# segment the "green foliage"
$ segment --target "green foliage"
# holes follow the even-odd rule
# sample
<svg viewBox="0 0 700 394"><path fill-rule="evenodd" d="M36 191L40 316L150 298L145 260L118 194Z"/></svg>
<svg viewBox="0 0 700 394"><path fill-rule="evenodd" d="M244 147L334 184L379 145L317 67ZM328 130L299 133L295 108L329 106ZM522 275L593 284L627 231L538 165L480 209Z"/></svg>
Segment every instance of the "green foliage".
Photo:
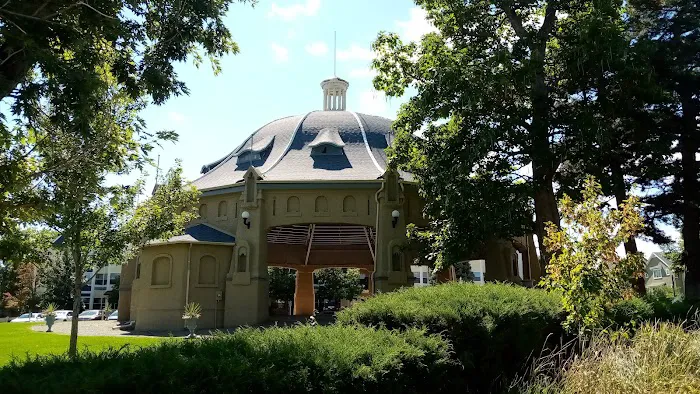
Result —
<svg viewBox="0 0 700 394"><path fill-rule="evenodd" d="M294 299L296 284L296 275L295 271L287 268L269 267L268 270L270 300L291 301Z"/></svg>
<svg viewBox="0 0 700 394"><path fill-rule="evenodd" d="M222 392L245 393L255 392L282 393L332 392L339 393L385 392L389 393L448 392L452 376L459 368L450 358L449 345L437 335L426 336L422 330L412 329L399 333L368 328L299 326L294 328L240 329L231 334L196 340L172 342L134 352L126 352L115 349L98 353L82 353L77 359L71 360L60 356L13 363L0 370L0 379L7 392L100 392L181 393ZM42 384L26 385L30 381Z"/></svg>
<svg viewBox="0 0 700 394"><path fill-rule="evenodd" d="M50 303L46 305L46 306L42 311L43 315L46 316L55 316L56 314L56 310L58 310L57 306L53 303Z"/></svg>
<svg viewBox="0 0 700 394"><path fill-rule="evenodd" d="M487 284L482 286L464 283L451 283L441 285L417 288L410 288L378 295L337 313L337 324L374 326L395 329L405 329L409 327L424 327L431 333L442 334L450 341L456 356L463 365L464 369L461 375L456 375L450 379L462 380L470 392L494 392L523 369L531 355L539 353L547 342L558 342L563 316L560 299L555 295L539 290L500 284Z"/></svg>
<svg viewBox="0 0 700 394"><path fill-rule="evenodd" d="M202 309L200 304L195 302L191 302L187 304L186 304L184 308L184 312L182 318L185 319L199 319L201 316Z"/></svg>
<svg viewBox="0 0 700 394"><path fill-rule="evenodd" d="M343 299L350 300L356 299L363 291L363 286L360 279L360 273L359 269L326 268L315 271L314 275L317 281L318 287L315 292L317 299L324 300L339 300Z"/></svg>
<svg viewBox="0 0 700 394"><path fill-rule="evenodd" d="M630 198L619 209L607 211L601 208L601 187L594 178L588 177L583 192L583 201L578 205L566 194L561 201L561 211L564 224L561 229L550 223L544 243L553 256L547 267L547 275L541 282L547 289L561 293L563 307L567 314L565 325L567 329L582 332L601 327L605 322L605 310L618 300L629 294L631 280L640 274L643 267L643 257L639 254L633 254L621 259L616 250L617 246L636 234L643 228L642 219L638 212L639 203L636 198Z"/></svg>
<svg viewBox="0 0 700 394"><path fill-rule="evenodd" d="M74 297L73 280L73 272L70 260L65 253L54 253L41 270L42 283L45 288L42 298L43 303L54 303L62 309L71 309L73 304Z"/></svg>

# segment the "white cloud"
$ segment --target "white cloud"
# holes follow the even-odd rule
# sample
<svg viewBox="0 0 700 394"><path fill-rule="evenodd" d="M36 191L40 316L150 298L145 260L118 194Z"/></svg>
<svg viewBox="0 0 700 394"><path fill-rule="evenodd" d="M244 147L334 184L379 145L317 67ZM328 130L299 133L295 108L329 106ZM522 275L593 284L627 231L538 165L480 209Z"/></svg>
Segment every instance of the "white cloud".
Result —
<svg viewBox="0 0 700 394"><path fill-rule="evenodd" d="M409 14L409 20L405 21L396 21L396 24L399 29L399 33L402 39L412 41L420 41L423 35L428 33L437 31L436 29L427 18L427 12L421 8L415 7L410 9Z"/></svg>
<svg viewBox="0 0 700 394"><path fill-rule="evenodd" d="M287 39L292 40L296 38L297 36L297 32L295 29L291 29L291 28L287 30L286 37Z"/></svg>
<svg viewBox="0 0 700 394"><path fill-rule="evenodd" d="M373 90L367 90L360 93L359 112L375 115L386 116L387 105L386 101L386 97L384 92Z"/></svg>
<svg viewBox="0 0 700 394"><path fill-rule="evenodd" d="M306 52L312 55L313 56L321 56L325 55L328 51L328 47L325 43L321 41L317 41L309 44L305 47Z"/></svg>
<svg viewBox="0 0 700 394"><path fill-rule="evenodd" d="M173 123L178 124L185 122L186 118L184 114L175 111L171 111L168 113L168 117Z"/></svg>
<svg viewBox="0 0 700 394"><path fill-rule="evenodd" d="M349 76L355 78L374 78L376 75L376 71L370 68L355 68L350 71Z"/></svg>
<svg viewBox="0 0 700 394"><path fill-rule="evenodd" d="M321 4L321 0L308 0L304 3L299 3L286 6L280 6L275 3L272 4L269 13L268 11L268 16L273 17L278 17L286 21L291 21L300 16L313 16L317 14Z"/></svg>
<svg viewBox="0 0 700 394"><path fill-rule="evenodd" d="M348 49L338 51L337 56L338 60L344 61L353 60L371 60L375 58L376 54L372 51L368 49L362 47L357 44L353 43Z"/></svg>
<svg viewBox="0 0 700 394"><path fill-rule="evenodd" d="M274 54L274 58L276 62L281 63L287 62L289 53L288 49L276 43L271 43L271 48Z"/></svg>

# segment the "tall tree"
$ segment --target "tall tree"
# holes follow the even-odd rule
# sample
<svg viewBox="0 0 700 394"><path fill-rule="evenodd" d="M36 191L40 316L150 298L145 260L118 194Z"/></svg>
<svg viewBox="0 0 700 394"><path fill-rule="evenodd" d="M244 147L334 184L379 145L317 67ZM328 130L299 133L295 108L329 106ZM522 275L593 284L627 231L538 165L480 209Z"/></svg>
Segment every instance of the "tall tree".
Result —
<svg viewBox="0 0 700 394"><path fill-rule="evenodd" d="M72 308L74 302L73 279L73 272L69 257L64 253L54 253L49 262L41 270L41 274L43 285L45 289L42 295L42 304L54 303L59 309L67 309Z"/></svg>
<svg viewBox="0 0 700 394"><path fill-rule="evenodd" d="M91 125L95 114L102 110L101 90L103 81L104 65L108 64L115 81L133 101L147 96L157 105L170 97L189 93L186 84L178 78L172 63L193 59L198 66L207 57L216 73L220 72L218 58L239 50L223 20L233 0L107 0L88 1L66 0L9 0L0 5L0 99L10 108L11 119L0 116L0 242L9 244L22 223L40 220L46 209L46 196L51 193L44 188L41 179L55 171L74 166L81 151L70 150L47 165L37 153L43 146L53 144L51 134L38 136L32 132L48 119L55 128L88 138L95 130ZM46 106L51 108L50 115L46 113ZM255 1L238 0L247 4Z"/></svg>
<svg viewBox="0 0 700 394"><path fill-rule="evenodd" d="M557 26L573 8L581 6L580 1L495 1L417 0L439 32L425 35L420 44L402 42L396 34L381 33L373 46L379 55L373 64L379 73L374 82L376 88L383 90L390 96L400 96L408 86L417 88L417 95L403 106L394 125L398 137L393 159L399 166L418 171L418 180L434 202L428 204L427 211L437 232L450 231L446 238L480 232L486 236L505 236L523 233L529 199L534 203L535 227L544 261L549 259L543 244L545 223L559 224L559 216L552 182L562 159L569 123L564 110L569 99L558 83L557 62L552 49L557 47ZM468 221L450 220L465 213L464 202L459 196L466 196L467 203L475 203L481 193L488 198L469 206ZM422 139L413 138L412 133L427 126ZM527 176L521 169L531 164L532 176ZM443 221L452 221L445 227Z"/></svg>
<svg viewBox="0 0 700 394"><path fill-rule="evenodd" d="M30 312L35 311L38 307L40 302L40 298L38 293L38 289L41 284L39 274L39 270L36 264L29 262L18 263L16 277L17 281L12 291L5 292L2 296L2 302L5 309L21 312L25 311Z"/></svg>
<svg viewBox="0 0 700 394"><path fill-rule="evenodd" d="M649 197L645 201L658 216L673 222L679 218L684 246L682 261L686 268L686 296L696 299L700 297L700 168L697 157L700 147L700 66L700 4L693 0L670 0L654 1L638 0L630 2L630 18L635 47L648 53L650 66L654 72L653 82L665 92L663 99L648 104L659 119L659 133L670 133L675 141L673 152L676 156L661 167L663 171Z"/></svg>

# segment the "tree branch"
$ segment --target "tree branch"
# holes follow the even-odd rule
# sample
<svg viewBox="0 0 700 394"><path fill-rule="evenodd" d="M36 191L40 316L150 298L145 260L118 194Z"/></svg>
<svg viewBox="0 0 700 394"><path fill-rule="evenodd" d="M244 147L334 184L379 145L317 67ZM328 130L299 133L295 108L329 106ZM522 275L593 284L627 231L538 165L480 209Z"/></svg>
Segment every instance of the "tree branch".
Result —
<svg viewBox="0 0 700 394"><path fill-rule="evenodd" d="M511 25L515 31L518 36L522 39L526 38L528 34L526 30L523 25L522 18L515 11L515 9L510 6L504 6L503 9Z"/></svg>

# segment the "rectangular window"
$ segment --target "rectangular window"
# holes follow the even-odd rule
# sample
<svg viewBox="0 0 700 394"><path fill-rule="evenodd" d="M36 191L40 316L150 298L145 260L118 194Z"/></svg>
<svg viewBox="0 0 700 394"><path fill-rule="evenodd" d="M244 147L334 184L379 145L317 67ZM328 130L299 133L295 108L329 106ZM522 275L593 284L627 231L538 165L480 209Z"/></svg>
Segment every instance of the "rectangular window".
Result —
<svg viewBox="0 0 700 394"><path fill-rule="evenodd" d="M105 274L97 273L95 277L95 285L98 286L103 286L107 284L107 275Z"/></svg>
<svg viewBox="0 0 700 394"><path fill-rule="evenodd" d="M114 285L116 284L120 277L120 274L118 273L111 273L110 276L109 280L109 284Z"/></svg>
<svg viewBox="0 0 700 394"><path fill-rule="evenodd" d="M93 301L93 305L92 309L97 309L99 310L104 308L105 304L105 299L103 298L94 298Z"/></svg>
<svg viewBox="0 0 700 394"><path fill-rule="evenodd" d="M660 279L663 277L662 270L660 267L656 267L658 268L653 268L652 272L654 280L655 279Z"/></svg>
<svg viewBox="0 0 700 394"><path fill-rule="evenodd" d="M472 273L474 277L474 282L481 282L482 280L482 273L477 271L472 272Z"/></svg>

